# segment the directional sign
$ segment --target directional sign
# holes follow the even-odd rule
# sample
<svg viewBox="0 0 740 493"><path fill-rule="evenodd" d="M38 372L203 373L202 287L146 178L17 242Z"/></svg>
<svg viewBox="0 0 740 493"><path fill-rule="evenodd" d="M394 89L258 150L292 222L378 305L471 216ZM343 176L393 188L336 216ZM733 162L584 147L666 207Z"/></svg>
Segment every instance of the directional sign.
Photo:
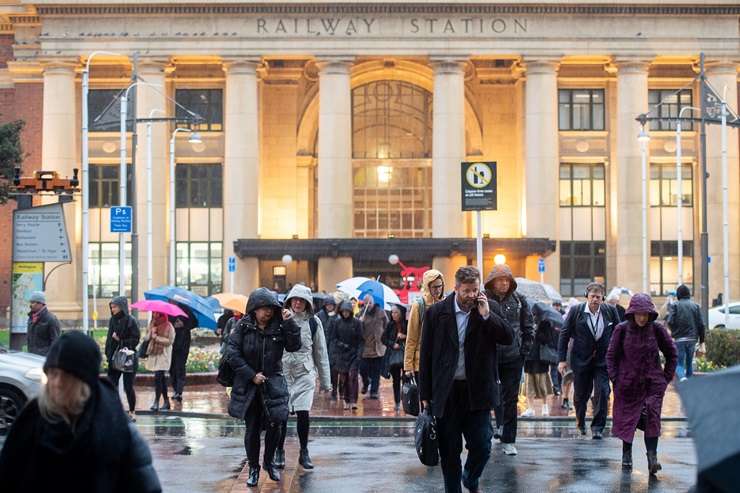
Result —
<svg viewBox="0 0 740 493"><path fill-rule="evenodd" d="M110 208L110 233L132 233L132 207L128 206L118 206Z"/></svg>
<svg viewBox="0 0 740 493"><path fill-rule="evenodd" d="M462 211L497 210L497 162L462 162L461 176Z"/></svg>
<svg viewBox="0 0 740 493"><path fill-rule="evenodd" d="M545 271L545 262L543 258L539 258L538 261L538 272L540 273L544 273Z"/></svg>
<svg viewBox="0 0 740 493"><path fill-rule="evenodd" d="M229 256L228 259L228 272L232 273L236 271L236 257L234 256Z"/></svg>
<svg viewBox="0 0 740 493"><path fill-rule="evenodd" d="M51 204L32 208L15 210L13 216L13 262L71 262L71 253L66 228L62 204Z"/></svg>

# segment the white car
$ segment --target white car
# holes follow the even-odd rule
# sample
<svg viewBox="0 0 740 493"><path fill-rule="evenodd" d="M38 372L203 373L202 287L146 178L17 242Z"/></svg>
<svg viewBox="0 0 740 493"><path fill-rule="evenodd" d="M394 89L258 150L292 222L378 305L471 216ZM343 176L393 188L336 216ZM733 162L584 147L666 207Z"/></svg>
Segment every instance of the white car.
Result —
<svg viewBox="0 0 740 493"><path fill-rule="evenodd" d="M725 324L725 319L724 306L720 306L712 308L708 311L708 328L710 329L717 328L740 329L740 302L729 302L729 314L727 322Z"/></svg>
<svg viewBox="0 0 740 493"><path fill-rule="evenodd" d="M5 346L0 346L0 434L6 433L17 418L25 404L39 393L42 382L46 381L46 376L43 371L44 357L28 353L8 350Z"/></svg>

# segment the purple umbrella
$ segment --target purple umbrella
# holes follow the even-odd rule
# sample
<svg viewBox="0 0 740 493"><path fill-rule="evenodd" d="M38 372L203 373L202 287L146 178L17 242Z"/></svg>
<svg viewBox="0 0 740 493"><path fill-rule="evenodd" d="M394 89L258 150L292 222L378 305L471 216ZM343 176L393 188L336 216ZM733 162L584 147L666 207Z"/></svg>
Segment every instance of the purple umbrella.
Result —
<svg viewBox="0 0 740 493"><path fill-rule="evenodd" d="M131 305L131 308L137 309L143 311L164 313L164 314L172 316L180 316L187 317L187 314L182 309L175 305L159 300L141 300Z"/></svg>

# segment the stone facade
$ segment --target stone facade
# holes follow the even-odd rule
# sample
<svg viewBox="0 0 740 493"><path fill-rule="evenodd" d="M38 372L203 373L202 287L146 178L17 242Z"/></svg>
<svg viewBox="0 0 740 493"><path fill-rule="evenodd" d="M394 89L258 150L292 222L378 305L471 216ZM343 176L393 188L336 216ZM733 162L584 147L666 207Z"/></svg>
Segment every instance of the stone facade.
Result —
<svg viewBox="0 0 740 493"><path fill-rule="evenodd" d="M220 3L51 1L42 0L5 7L2 39L7 66L0 69L2 121L21 118L27 121L24 143L29 154L24 175L42 163L67 175L80 162L80 69L94 50L106 50L95 57L91 70L91 88L125 88L130 78L136 52L138 75L157 88L140 86L136 114L143 119L157 109L171 116L177 88L219 88L223 95L223 128L202 132L203 144L194 148L183 131L176 139L177 164L222 165L222 205L209 209L176 208L176 242L220 242L223 290L249 291L260 284L272 285L283 254L292 254L285 282L305 281L330 291L336 281L379 266L393 250L359 259L343 246L359 240L356 225L358 170L367 165L399 174L404 167L431 171L429 203L424 206L430 239L449 239L450 248L425 256L423 250L408 251L408 256L451 275L456 267L474 259L455 243L474 236L474 216L461 212L459 162L469 160L498 162L498 210L483 213L483 232L487 239L484 266L490 269L495 254L504 254L518 275L538 279L537 259L545 257L544 280L557 287L563 280L561 246L585 239L603 246L603 276L608 284L640 289L642 278L640 156L637 115L648 110L648 91L684 87L696 76L699 51L706 54L709 80L726 93L733 109L738 108L739 8L732 0L704 3L643 1L578 3L569 0L511 4L491 2L388 2ZM399 81L432 96L430 153L403 159L377 155L360 159L352 144L357 135L355 89L379 81ZM153 284L167 283L169 246L168 142L172 127L156 123L153 143ZM585 226L583 210L563 207L564 165L598 165L604 200ZM560 128L561 89L603 90L604 128L577 131ZM730 131L730 250L731 293L740 293L740 187L737 131ZM688 220L694 247L691 273L699 291L699 132L693 129L684 134L684 159L693 171L693 206ZM80 311L79 267L56 272L48 287L53 306L71 319ZM721 292L721 221L718 213L709 213L710 297ZM710 211L720 210L719 131L715 126L708 133ZM91 134L91 163L117 164L117 131ZM140 124L136 184L139 233L146 231L143 128ZM670 164L673 131L651 131L650 165ZM91 242L112 242L103 209L91 209ZM76 262L81 253L79 201L67 211ZM264 240L282 240L269 255L247 256ZM145 285L147 257L141 241L139 247L139 293ZM661 235L651 208L650 241L676 240ZM227 273L227 257L238 254L233 286ZM10 261L3 247L0 276L7 281ZM9 206L0 212L0 230L9 231ZM337 240L328 248L302 240ZM699 87L693 87L695 106Z"/></svg>

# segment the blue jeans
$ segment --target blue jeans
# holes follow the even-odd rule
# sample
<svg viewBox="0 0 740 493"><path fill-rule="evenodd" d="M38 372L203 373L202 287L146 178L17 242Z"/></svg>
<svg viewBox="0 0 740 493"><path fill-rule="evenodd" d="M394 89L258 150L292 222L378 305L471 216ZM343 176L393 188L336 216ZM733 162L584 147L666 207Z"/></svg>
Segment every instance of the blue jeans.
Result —
<svg viewBox="0 0 740 493"><path fill-rule="evenodd" d="M679 379L686 377L689 378L693 375L693 359L696 345L696 341L681 341L676 343L678 354L678 361L676 373Z"/></svg>

